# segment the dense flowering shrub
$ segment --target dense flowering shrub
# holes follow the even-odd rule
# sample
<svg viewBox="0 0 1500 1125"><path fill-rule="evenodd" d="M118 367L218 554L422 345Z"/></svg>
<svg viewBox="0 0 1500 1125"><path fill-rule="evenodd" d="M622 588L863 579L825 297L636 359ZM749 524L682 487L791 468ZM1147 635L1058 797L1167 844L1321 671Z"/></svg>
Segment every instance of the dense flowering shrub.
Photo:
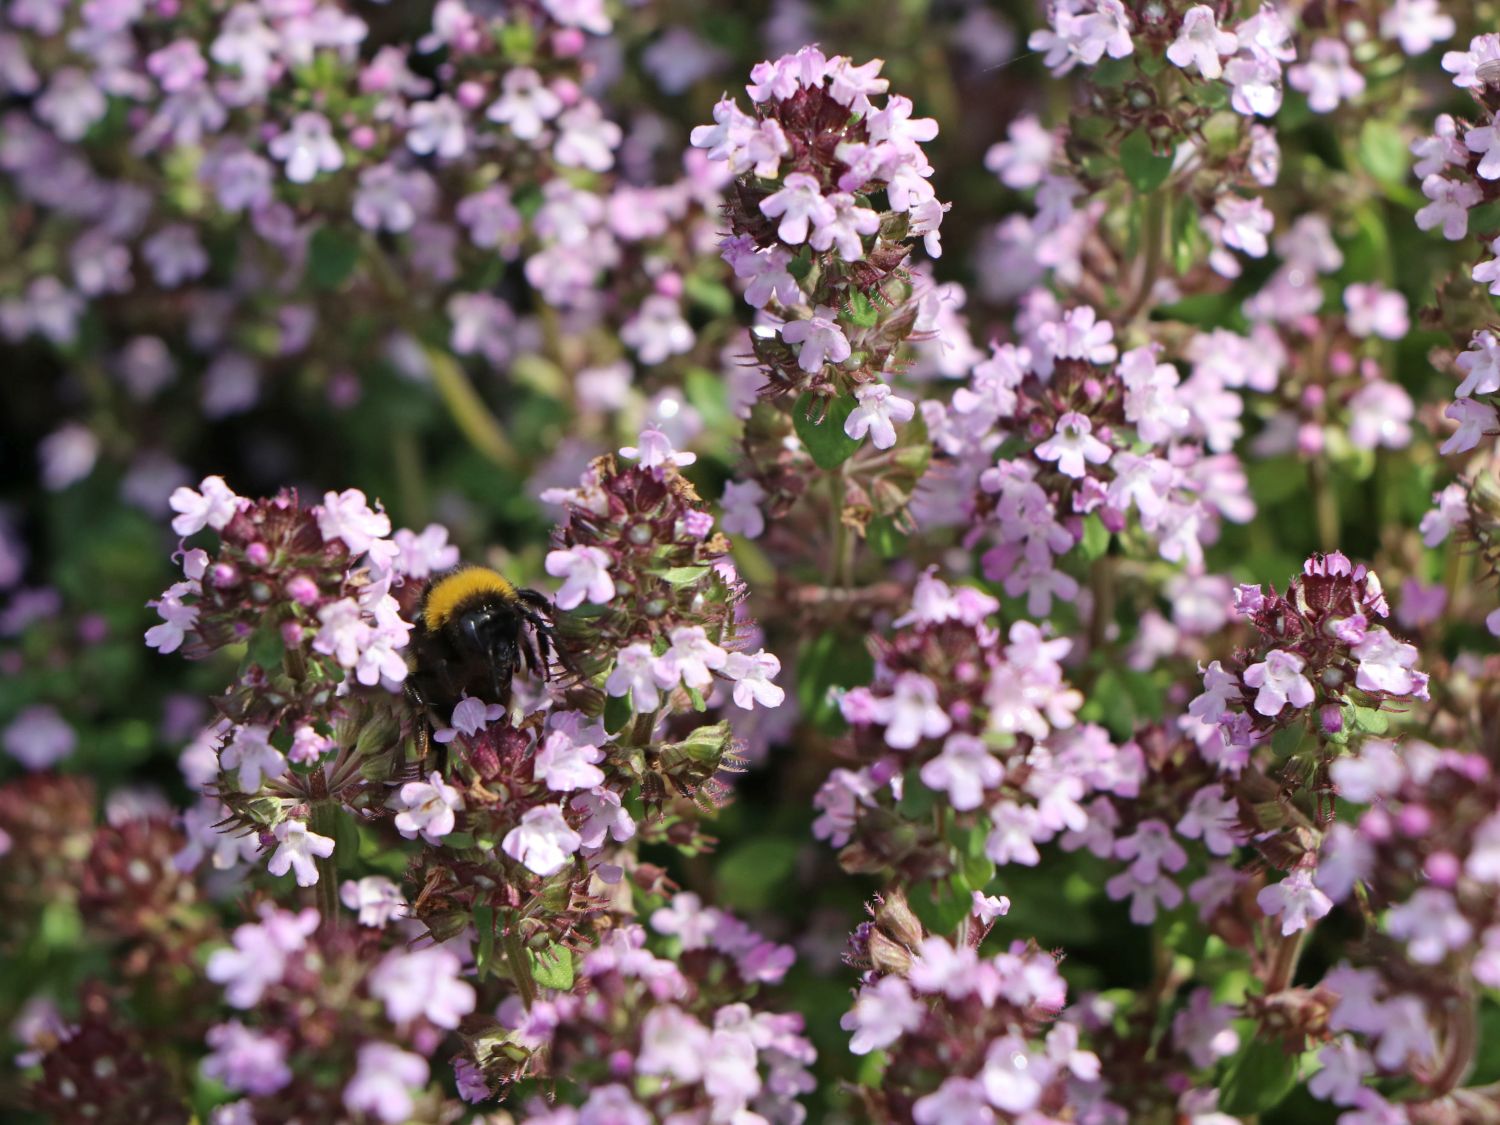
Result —
<svg viewBox="0 0 1500 1125"><path fill-rule="evenodd" d="M0 336L6 359L4 463L19 485L0 505L0 958L0 1016L15 1062L0 1086L5 1119L68 1122L526 1122L577 1125L1295 1123L1454 1125L1500 1120L1500 696L1497 692L1500 387L1500 35L1485 4L1146 0L729 6L575 0L354 5L340 0L14 0L0 11ZM428 597L464 565L499 570L528 616L519 649L439 701Z"/></svg>

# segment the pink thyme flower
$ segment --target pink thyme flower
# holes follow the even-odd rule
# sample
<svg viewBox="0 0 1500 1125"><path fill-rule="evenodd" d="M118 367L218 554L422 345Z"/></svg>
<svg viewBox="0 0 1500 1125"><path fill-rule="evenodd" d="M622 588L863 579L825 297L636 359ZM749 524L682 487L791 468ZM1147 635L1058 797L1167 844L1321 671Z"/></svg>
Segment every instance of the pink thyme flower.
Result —
<svg viewBox="0 0 1500 1125"><path fill-rule="evenodd" d="M368 1115L388 1125L397 1125L408 1120L415 1111L414 1092L427 1084L430 1074L428 1061L420 1055L406 1051L388 1043L368 1042L359 1047L356 1073L344 1088L342 1098L344 1106L353 1115Z"/></svg>
<svg viewBox="0 0 1500 1125"><path fill-rule="evenodd" d="M520 824L509 831L502 841L502 851L536 874L544 877L557 873L582 846L582 838L565 822L561 805L551 804L530 808L523 816Z"/></svg>
<svg viewBox="0 0 1500 1125"><path fill-rule="evenodd" d="M592 789L604 783L606 777L596 764L604 759L604 751L597 746L575 740L572 734L563 730L554 730L546 736L533 759L533 774L553 791L567 792L582 789Z"/></svg>
<svg viewBox="0 0 1500 1125"><path fill-rule="evenodd" d="M930 789L946 793L954 809L965 811L977 808L983 803L985 791L997 788L1004 778L1004 768L995 753L979 738L958 732L948 737L940 754L923 765L920 774L921 781Z"/></svg>
<svg viewBox="0 0 1500 1125"><path fill-rule="evenodd" d="M1268 916L1281 916L1281 934L1287 936L1304 929L1330 912L1333 904L1329 897L1313 884L1311 870L1299 867L1277 883L1267 885L1257 894L1257 903Z"/></svg>
<svg viewBox="0 0 1500 1125"><path fill-rule="evenodd" d="M940 706L937 686L927 677L915 672L903 672L895 681L889 696L879 698L876 703L876 721L886 727L885 742L894 749L908 750L915 747L923 738L940 738L951 729L952 722L946 711Z"/></svg>
<svg viewBox="0 0 1500 1125"><path fill-rule="evenodd" d="M409 782L401 787L397 796L402 810L394 819L395 826L402 836L412 840L419 835L429 844L437 844L454 830L456 822L455 811L464 808L462 797L456 788L447 784L440 773L434 769L426 781Z"/></svg>
<svg viewBox="0 0 1500 1125"><path fill-rule="evenodd" d="M433 740L442 743L448 743L459 737L469 738L486 728L490 724L506 716L506 709L498 704L487 704L478 699L465 697L456 704L450 720L451 726L433 731Z"/></svg>
<svg viewBox="0 0 1500 1125"><path fill-rule="evenodd" d="M697 454L676 450L670 438L655 424L643 428L638 439L639 445L619 448L621 456L633 460L638 460L643 469L657 470L665 466L686 467L696 462Z"/></svg>
<svg viewBox="0 0 1500 1125"><path fill-rule="evenodd" d="M785 699L785 691L771 681L781 672L781 662L774 654L764 650L751 654L732 652L728 654L722 669L723 675L734 682L732 697L735 704L744 710L751 710L756 705L769 708L779 707Z"/></svg>
<svg viewBox="0 0 1500 1125"><path fill-rule="evenodd" d="M391 921L405 916L406 905L400 890L395 883L385 876L374 875L364 877L359 880L347 880L340 886L340 898L344 906L357 912L359 925L375 928L383 928Z"/></svg>
<svg viewBox="0 0 1500 1125"><path fill-rule="evenodd" d="M1087 474L1086 463L1105 464L1113 453L1109 446L1092 435L1092 421L1078 412L1067 412L1057 419L1053 436L1035 448L1035 454L1040 460L1056 462L1058 471L1069 477L1082 478Z"/></svg>
<svg viewBox="0 0 1500 1125"><path fill-rule="evenodd" d="M913 402L895 395L891 388L883 383L860 385L854 392L857 405L845 420L844 433L853 440L862 440L868 434L876 449L888 449L894 446L897 439L895 424L908 422L914 417L916 408Z"/></svg>
<svg viewBox="0 0 1500 1125"><path fill-rule="evenodd" d="M760 211L769 218L781 218L777 231L779 239L790 245L798 245L808 240L810 224L822 226L832 222L835 214L833 205L823 197L818 179L806 173L794 172L786 176L780 189L760 202Z"/></svg>
<svg viewBox="0 0 1500 1125"><path fill-rule="evenodd" d="M286 771L286 759L270 742L271 730L264 726L252 724L236 728L230 740L220 753L220 762L225 771L238 769L237 783L242 792L253 793L260 789L263 780L274 780Z"/></svg>
<svg viewBox="0 0 1500 1125"><path fill-rule="evenodd" d="M1223 73L1221 58L1231 56L1239 49L1239 41L1234 33L1222 30L1217 25L1214 9L1200 3L1186 11L1177 38L1167 47L1166 58L1175 65L1184 69L1196 68L1201 77L1212 80L1220 78Z"/></svg>
<svg viewBox="0 0 1500 1125"><path fill-rule="evenodd" d="M1341 39L1321 38L1314 41L1306 56L1306 61L1295 64L1288 69L1288 80L1292 87L1306 94L1309 107L1316 113L1331 113L1341 102L1355 99L1365 91L1366 79L1353 65L1349 48Z"/></svg>
<svg viewBox="0 0 1500 1125"><path fill-rule="evenodd" d="M657 662L657 666L671 676L670 683L661 686L673 685L680 680L686 687L703 691L713 684L712 671L724 669L729 654L708 639L706 632L702 626L679 626L669 633L670 646Z"/></svg>
<svg viewBox="0 0 1500 1125"><path fill-rule="evenodd" d="M299 886L313 886L320 880L315 860L333 855L335 844L334 839L311 832L306 822L299 820L285 820L275 826L274 835L278 844L268 863L268 870L272 875L281 876L292 870Z"/></svg>
<svg viewBox="0 0 1500 1125"><path fill-rule="evenodd" d="M351 488L342 493L326 492L323 503L316 511L319 530L325 540L341 539L353 555L360 555L368 551L373 540L389 536L391 529L390 518L382 511L371 509L363 491Z"/></svg>
<svg viewBox="0 0 1500 1125"><path fill-rule="evenodd" d="M186 487L177 488L169 498L170 507L179 514L172 521L173 532L184 537L190 536L209 526L216 531L222 530L234 517L246 501L235 495L220 476L208 476L201 481L198 492Z"/></svg>
<svg viewBox="0 0 1500 1125"><path fill-rule="evenodd" d="M1352 650L1359 663L1355 684L1364 691L1385 692L1396 695L1415 695L1419 698L1426 698L1426 676L1410 671L1418 658L1418 650L1413 646L1399 641L1381 626L1369 630Z"/></svg>
<svg viewBox="0 0 1500 1125"><path fill-rule="evenodd" d="M344 164L344 153L334 138L329 120L320 113L307 111L297 114L290 127L272 139L268 146L268 152L274 159L283 162L288 180L297 184L309 183L321 173L338 171Z"/></svg>
<svg viewBox="0 0 1500 1125"><path fill-rule="evenodd" d="M449 948L438 945L409 951L393 948L376 966L368 978L369 993L384 1004L386 1017L394 1023L403 1024L421 1018L437 1027L456 1029L463 1017L476 1009L476 994L474 988L461 978L463 966L459 956Z"/></svg>
<svg viewBox="0 0 1500 1125"><path fill-rule="evenodd" d="M76 747L78 737L72 726L66 722L54 707L44 704L34 704L23 709L6 727L2 739L5 751L28 769L36 771L50 768L71 755Z"/></svg>
<svg viewBox="0 0 1500 1125"><path fill-rule="evenodd" d="M213 1051L200 1063L203 1075L221 1083L229 1090L254 1096L267 1096L276 1093L292 1081L292 1072L286 1061L287 1045L281 1038L247 1028L237 1019L211 1027L204 1038Z"/></svg>
<svg viewBox="0 0 1500 1125"><path fill-rule="evenodd" d="M584 601L602 605L609 603L615 597L615 585L608 572L612 564L608 553L599 548L590 546L577 546L569 549L550 551L546 557L545 566L548 574L565 579L554 599L557 608L564 610L574 609Z"/></svg>
<svg viewBox="0 0 1500 1125"><path fill-rule="evenodd" d="M849 1049L853 1054L862 1055L888 1047L906 1033L920 1026L927 1013L926 1005L912 995L905 980L897 976L886 976L876 983L862 987L852 1010L841 1016L840 1027L853 1033Z"/></svg>
<svg viewBox="0 0 1500 1125"><path fill-rule="evenodd" d="M1268 652L1264 661L1250 666L1244 672L1244 682L1247 686L1259 689L1254 704L1255 710L1262 715L1275 718L1288 703L1298 709L1310 706L1314 699L1314 692L1311 682L1301 673L1306 663L1301 656L1286 650L1273 650Z"/></svg>
<svg viewBox="0 0 1500 1125"><path fill-rule="evenodd" d="M851 356L852 348L837 320L836 310L826 305L818 305L809 318L789 321L781 326L781 335L788 344L798 345L798 365L804 372L813 373L820 372L827 363L841 364Z"/></svg>

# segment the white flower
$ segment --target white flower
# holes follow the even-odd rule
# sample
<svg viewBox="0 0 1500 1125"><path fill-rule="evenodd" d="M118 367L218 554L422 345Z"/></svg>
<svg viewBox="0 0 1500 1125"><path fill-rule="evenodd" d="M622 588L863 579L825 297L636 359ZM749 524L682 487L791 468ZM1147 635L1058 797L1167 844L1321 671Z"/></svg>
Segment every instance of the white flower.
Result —
<svg viewBox="0 0 1500 1125"><path fill-rule="evenodd" d="M340 886L340 899L347 908L357 911L359 924L366 927L383 928L391 919L405 917L405 903L400 890L392 880L383 876L373 875L357 880L347 880Z"/></svg>
<svg viewBox="0 0 1500 1125"><path fill-rule="evenodd" d="M1305 928L1313 922L1329 913L1332 908L1332 900L1313 884L1310 871L1299 867L1280 882L1265 886L1257 896L1257 903L1267 915L1281 915L1281 934L1288 936Z"/></svg>
<svg viewBox="0 0 1500 1125"><path fill-rule="evenodd" d="M881 978L876 984L862 987L851 1011L844 1014L840 1022L842 1029L853 1032L849 1050L854 1054L862 1055L891 1045L905 1033L919 1027L927 1011L926 1004L912 996L905 980L901 976L891 975Z"/></svg>
<svg viewBox="0 0 1500 1125"><path fill-rule="evenodd" d="M289 128L270 140L268 151L273 158L284 163L287 178L294 183L309 183L321 172L334 172L343 167L344 158L342 150L333 136L331 126L326 116L315 112L300 112L293 120Z"/></svg>
<svg viewBox="0 0 1500 1125"><path fill-rule="evenodd" d="M1301 656L1286 650L1273 650L1267 654L1265 661L1251 665L1244 673L1244 684L1259 690L1253 706L1260 715L1275 717L1289 703L1298 709L1310 706L1314 699L1314 691L1311 683L1302 673L1305 662Z"/></svg>
<svg viewBox="0 0 1500 1125"><path fill-rule="evenodd" d="M832 221L835 209L822 195L818 179L806 173L795 172L787 175L779 190L761 201L760 209L767 218L781 218L776 234L784 242L794 246L807 240L810 221L820 226Z"/></svg>
<svg viewBox="0 0 1500 1125"><path fill-rule="evenodd" d="M712 671L722 669L729 657L724 649L708 640L705 630L700 626L679 626L670 633L670 646L660 659L660 664L668 669L688 687L703 690L712 685Z"/></svg>
<svg viewBox="0 0 1500 1125"><path fill-rule="evenodd" d="M951 727L951 720L939 703L938 688L928 677L914 672L904 672L895 680L890 697L877 699L875 705L876 721L886 726L885 742L894 749L910 750L922 739L942 737Z"/></svg>
<svg viewBox="0 0 1500 1125"><path fill-rule="evenodd" d="M837 312L830 306L818 305L810 318L790 321L781 326L781 335L788 344L801 344L798 354L799 367L805 372L814 373L821 371L826 363L840 364L852 355L851 345L837 322Z"/></svg>
<svg viewBox="0 0 1500 1125"><path fill-rule="evenodd" d="M1195 67L1204 79L1219 79L1223 72L1221 58L1234 54L1240 45L1236 35L1218 28L1214 11L1209 6L1200 4L1186 11L1177 39L1167 48L1166 57L1175 65L1185 69Z"/></svg>
<svg viewBox="0 0 1500 1125"><path fill-rule="evenodd" d="M551 576L565 578L554 599L557 608L570 611L586 600L594 604L607 604L615 595L615 585L608 572L611 565L610 557L603 549L590 546L578 546L570 549L549 551L544 566Z"/></svg>
<svg viewBox="0 0 1500 1125"><path fill-rule="evenodd" d="M1004 767L982 740L969 734L952 734L944 744L942 752L923 766L920 773L921 781L930 789L947 793L954 808L962 812L978 808L983 802L985 790L997 787L1004 778Z"/></svg>
<svg viewBox="0 0 1500 1125"><path fill-rule="evenodd" d="M440 773L434 769L425 782L415 781L403 785L397 796L404 810L396 816L394 822L396 828L405 838L412 839L420 835L427 843L436 844L455 829L455 810L463 809L463 800L457 789L447 784Z"/></svg>
<svg viewBox="0 0 1500 1125"><path fill-rule="evenodd" d="M660 703L659 691L674 686L678 681L677 671L656 658L649 643L637 642L620 651L615 666L606 681L605 690L611 696L620 697L630 695L635 713L644 714L656 710Z"/></svg>
<svg viewBox="0 0 1500 1125"><path fill-rule="evenodd" d="M184 486L173 491L168 501L172 510L179 513L172 521L173 532L181 536L190 536L206 526L221 531L238 512L241 501L220 476L210 476L201 481L198 492Z"/></svg>
<svg viewBox="0 0 1500 1125"><path fill-rule="evenodd" d="M565 822L561 805L552 804L532 808L523 816L520 825L510 830L502 841L502 851L538 875L549 876L559 871L582 845L582 837Z"/></svg>
<svg viewBox="0 0 1500 1125"><path fill-rule="evenodd" d="M762 650L752 655L739 652L729 653L722 670L724 675L735 682L732 694L735 705L747 710L758 704L764 707L779 707L785 699L785 691L771 681L781 670L780 659L768 651Z"/></svg>
<svg viewBox="0 0 1500 1125"><path fill-rule="evenodd" d="M330 857L334 850L335 840L311 832L305 822L298 820L286 820L275 826L274 834L279 843L268 864L268 870L272 875L281 876L293 868L298 886L313 886L320 880L315 857Z"/></svg>
<svg viewBox="0 0 1500 1125"><path fill-rule="evenodd" d="M897 439L894 423L906 423L915 416L915 404L909 400L896 396L888 385L880 383L859 386L854 393L858 404L845 420L844 433L855 441L862 440L868 433L875 448L883 450L893 447Z"/></svg>
<svg viewBox="0 0 1500 1125"><path fill-rule="evenodd" d="M555 791L569 791L594 788L604 783L605 775L595 764L603 760L604 754L602 748L583 742L575 741L571 734L563 730L554 730L546 737L533 760L533 775Z"/></svg>
<svg viewBox="0 0 1500 1125"><path fill-rule="evenodd" d="M1085 463L1102 464L1108 461L1112 451L1108 445L1092 435L1092 421L1078 412L1067 412L1057 419L1053 436L1035 448L1035 455L1041 460L1057 462L1058 472L1076 479L1086 476L1087 468Z"/></svg>
<svg viewBox="0 0 1500 1125"><path fill-rule="evenodd" d="M220 756L221 765L227 770L238 768L238 783L241 790L248 793L260 789L263 779L270 780L280 776L286 769L285 757L269 743L270 729L263 726L251 725L236 729L232 739L224 748Z"/></svg>

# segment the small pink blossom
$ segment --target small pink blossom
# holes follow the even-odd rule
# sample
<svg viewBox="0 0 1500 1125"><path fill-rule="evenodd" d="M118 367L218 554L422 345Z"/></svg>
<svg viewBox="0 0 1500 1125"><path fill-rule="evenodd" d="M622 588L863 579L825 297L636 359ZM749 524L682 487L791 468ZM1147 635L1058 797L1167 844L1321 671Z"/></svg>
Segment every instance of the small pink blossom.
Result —
<svg viewBox="0 0 1500 1125"><path fill-rule="evenodd" d="M401 810L394 819L394 825L402 836L412 840L419 835L430 844L437 844L455 829L455 811L463 809L463 800L458 790L444 781L442 774L434 769L425 781L412 781L402 786L397 796Z"/></svg>
<svg viewBox="0 0 1500 1125"><path fill-rule="evenodd" d="M1299 867L1279 882L1266 885L1257 895L1257 903L1268 916L1281 916L1281 933L1284 937L1299 932L1330 912L1333 904L1329 897L1314 885L1310 870Z"/></svg>
<svg viewBox="0 0 1500 1125"><path fill-rule="evenodd" d="M810 317L786 322L781 327L782 338L790 345L798 345L798 365L804 372L819 373L827 363L841 364L851 356L852 348L846 335L838 323L836 310L829 306L818 305Z"/></svg>
<svg viewBox="0 0 1500 1125"><path fill-rule="evenodd" d="M1057 463L1058 472L1076 479L1087 475L1086 463L1103 464L1108 461L1112 453L1111 448L1092 434L1093 426L1089 417L1076 412L1068 412L1057 418L1053 435L1034 449L1038 459Z"/></svg>
<svg viewBox="0 0 1500 1125"><path fill-rule="evenodd" d="M895 423L908 423L915 415L916 406L912 401L895 395L892 389L883 382L858 386L854 392L857 405L845 420L844 433L853 440L862 440L868 434L875 449L889 449L895 445L897 438Z"/></svg>
<svg viewBox="0 0 1500 1125"><path fill-rule="evenodd" d="M335 843L334 839L311 832L306 822L299 820L286 820L275 826L274 834L278 844L268 864L270 875L283 876L290 870L294 871L297 884L305 887L314 885L320 880L315 859L328 857L333 854Z"/></svg>
<svg viewBox="0 0 1500 1125"><path fill-rule="evenodd" d="M523 816L519 825L509 831L502 841L502 851L539 876L550 876L562 869L582 845L582 837L566 823L561 805L549 804L529 809Z"/></svg>
<svg viewBox="0 0 1500 1125"><path fill-rule="evenodd" d="M1254 704L1255 710L1262 715L1275 718L1289 702L1294 708L1306 708L1314 701L1314 691L1311 683L1302 673L1305 663L1302 657L1293 652L1285 650L1271 650L1264 661L1249 666L1244 672L1244 682L1247 686L1259 689Z"/></svg>

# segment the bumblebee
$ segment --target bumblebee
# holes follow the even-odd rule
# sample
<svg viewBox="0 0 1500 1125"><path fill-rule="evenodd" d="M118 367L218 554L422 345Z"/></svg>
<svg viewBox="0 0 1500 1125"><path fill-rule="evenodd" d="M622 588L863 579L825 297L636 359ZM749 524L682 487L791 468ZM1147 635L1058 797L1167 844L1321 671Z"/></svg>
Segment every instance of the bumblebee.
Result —
<svg viewBox="0 0 1500 1125"><path fill-rule="evenodd" d="M433 578L423 594L412 639L413 668L407 682L407 693L419 711L419 745L425 757L429 719L446 723L460 700L465 696L509 707L513 677L518 667L548 680L557 650L551 603L538 591L518 587L494 570L470 565Z"/></svg>

